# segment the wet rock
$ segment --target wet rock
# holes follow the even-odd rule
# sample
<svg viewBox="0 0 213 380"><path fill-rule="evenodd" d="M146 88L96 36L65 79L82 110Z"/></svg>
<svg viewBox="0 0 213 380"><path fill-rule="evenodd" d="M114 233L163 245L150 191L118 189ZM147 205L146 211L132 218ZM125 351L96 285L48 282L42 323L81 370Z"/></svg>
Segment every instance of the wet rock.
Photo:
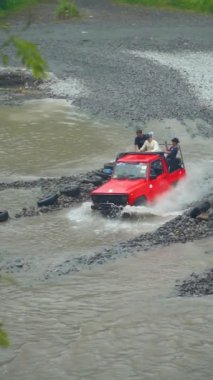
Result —
<svg viewBox="0 0 213 380"><path fill-rule="evenodd" d="M208 221L209 220L209 216L207 212L203 212L197 216L196 219L199 220L203 220Z"/></svg>
<svg viewBox="0 0 213 380"><path fill-rule="evenodd" d="M208 222L208 226L210 230L211 229L213 232L213 220L212 220Z"/></svg>
<svg viewBox="0 0 213 380"><path fill-rule="evenodd" d="M204 295L208 295L213 294L213 267L202 274L200 274L192 273L189 278L185 280L180 284L176 284L176 288L179 296L186 296L195 295L199 296Z"/></svg>
<svg viewBox="0 0 213 380"><path fill-rule="evenodd" d="M208 201L204 201L206 202L198 203L197 206L193 208L190 212L190 214L189 214L191 218L195 218L202 213L208 211L208 210L211 206L210 202Z"/></svg>
<svg viewBox="0 0 213 380"><path fill-rule="evenodd" d="M102 184L103 182L103 178L101 176L97 175L95 176L91 176L85 177L82 181L82 183L90 183L96 186L98 186Z"/></svg>
<svg viewBox="0 0 213 380"><path fill-rule="evenodd" d="M22 69L4 69L0 71L0 87L6 87L4 88L13 87L18 87L22 86L26 88L30 87L34 87L37 86L43 82L40 80L36 80L30 72L26 70Z"/></svg>
<svg viewBox="0 0 213 380"><path fill-rule="evenodd" d="M70 197L70 196L74 197L79 196L80 192L80 186L76 184L71 184L73 185L67 185L60 190L60 194L63 195Z"/></svg>
<svg viewBox="0 0 213 380"><path fill-rule="evenodd" d="M9 218L9 214L7 210L1 209L0 210L0 223L3 222L7 221Z"/></svg>
<svg viewBox="0 0 213 380"><path fill-rule="evenodd" d="M54 205L58 203L58 194L56 193L52 193L54 194L50 194L46 195L37 202L38 207L48 206L50 205Z"/></svg>
<svg viewBox="0 0 213 380"><path fill-rule="evenodd" d="M24 259L20 258L13 260L12 262L8 261L4 262L6 263L1 263L0 268L0 272L9 273L14 273L25 272L29 271L31 266L29 262Z"/></svg>
<svg viewBox="0 0 213 380"><path fill-rule="evenodd" d="M21 208L23 209L15 213L15 218L18 218L16 219L23 217L31 217L39 215L39 210L33 206L32 206L28 208Z"/></svg>
<svg viewBox="0 0 213 380"><path fill-rule="evenodd" d="M213 208L211 208L208 212L208 214L209 220L213 220Z"/></svg>

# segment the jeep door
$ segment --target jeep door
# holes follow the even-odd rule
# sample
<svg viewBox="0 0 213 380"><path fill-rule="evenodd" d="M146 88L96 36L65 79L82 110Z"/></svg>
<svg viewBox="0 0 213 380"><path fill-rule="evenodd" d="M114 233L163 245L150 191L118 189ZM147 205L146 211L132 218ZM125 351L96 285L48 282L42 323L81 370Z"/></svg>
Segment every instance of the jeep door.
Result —
<svg viewBox="0 0 213 380"><path fill-rule="evenodd" d="M168 190L171 185L170 186L169 179L169 175L167 171L166 172L162 161L160 158L152 162L151 162L150 166L149 179L149 189L150 201L152 201L153 200L164 192Z"/></svg>

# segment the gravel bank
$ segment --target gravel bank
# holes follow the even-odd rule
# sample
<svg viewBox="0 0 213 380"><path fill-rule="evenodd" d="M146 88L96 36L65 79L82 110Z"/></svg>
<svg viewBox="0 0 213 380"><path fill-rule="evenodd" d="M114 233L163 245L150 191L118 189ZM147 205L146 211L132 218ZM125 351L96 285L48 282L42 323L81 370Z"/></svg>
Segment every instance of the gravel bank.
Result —
<svg viewBox="0 0 213 380"><path fill-rule="evenodd" d="M103 184L106 180L101 173L101 170L97 171L92 171L85 174L80 174L77 176L64 177L56 178L41 178L37 180L29 181L17 181L9 183L0 183L0 191L4 190L13 189L27 189L40 188L43 195L41 199L51 194L58 194L58 199L54 204L47 206L37 207L37 204L35 204L30 207L25 207L21 210L17 210L15 215L10 215L10 209L9 211L9 215L16 218L25 217L30 217L57 210L70 207L77 204L90 200L90 192L95 188ZM72 196L66 196L62 194L64 189L71 187L79 187L79 194Z"/></svg>
<svg viewBox="0 0 213 380"><path fill-rule="evenodd" d="M152 119L173 118L182 119L186 118L204 120L211 124L213 120L213 111L207 102L201 99L196 90L202 83L192 74L204 67L204 72L209 68L204 65L212 61L211 54L213 50L212 28L213 24L213 17L188 13L157 10L138 7L118 6L107 0L94 0L89 2L85 0L77 0L76 4L80 9L83 17L74 21L57 22L53 20L54 4L38 8L34 21L29 30L21 34L39 44L42 53L49 63L49 70L60 78L75 84L76 79L83 85L81 91L73 98L70 84L70 93L63 90L63 82L60 83L60 89L49 90L49 96L64 97L82 110L99 118L123 121L124 125L134 125ZM189 68L192 73L186 71L184 76L180 69L182 55L194 53L193 64ZM163 64L150 56L150 52L170 54L173 65ZM127 54L128 50L145 53L142 58ZM204 52L211 55L208 61L199 59ZM194 85L190 80L191 76L196 78ZM212 82L204 83L211 88ZM173 61L178 61L176 66Z"/></svg>
<svg viewBox="0 0 213 380"><path fill-rule="evenodd" d="M190 277L188 279L184 280L182 284L176 284L176 288L178 292L179 296L194 295L199 296L204 295L208 295L213 294L213 268L201 274L192 273Z"/></svg>

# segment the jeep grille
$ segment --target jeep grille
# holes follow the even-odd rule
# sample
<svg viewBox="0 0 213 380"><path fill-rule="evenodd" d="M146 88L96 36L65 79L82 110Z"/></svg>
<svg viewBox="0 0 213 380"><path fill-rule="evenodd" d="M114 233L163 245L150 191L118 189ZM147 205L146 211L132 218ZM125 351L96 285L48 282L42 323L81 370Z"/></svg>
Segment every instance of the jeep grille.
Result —
<svg viewBox="0 0 213 380"><path fill-rule="evenodd" d="M126 195L106 195L100 194L102 195L93 195L92 198L93 202L96 204L112 203L119 206L120 205L124 206L127 204L128 200L128 196Z"/></svg>

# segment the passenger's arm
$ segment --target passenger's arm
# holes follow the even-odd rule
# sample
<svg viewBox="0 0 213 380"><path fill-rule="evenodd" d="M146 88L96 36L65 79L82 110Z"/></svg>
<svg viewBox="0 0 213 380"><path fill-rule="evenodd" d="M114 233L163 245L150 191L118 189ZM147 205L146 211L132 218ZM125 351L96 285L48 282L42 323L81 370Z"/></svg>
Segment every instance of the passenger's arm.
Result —
<svg viewBox="0 0 213 380"><path fill-rule="evenodd" d="M157 141L154 141L154 147L153 151L155 152L160 151L160 149L159 145Z"/></svg>
<svg viewBox="0 0 213 380"><path fill-rule="evenodd" d="M143 145L143 146L138 150L142 152L145 151L147 146L146 141L145 141Z"/></svg>
<svg viewBox="0 0 213 380"><path fill-rule="evenodd" d="M169 154L170 152L170 151L167 145L166 144L164 151L164 153Z"/></svg>
<svg viewBox="0 0 213 380"><path fill-rule="evenodd" d="M134 150L137 152L139 150L137 142L137 137L135 137L134 142Z"/></svg>

